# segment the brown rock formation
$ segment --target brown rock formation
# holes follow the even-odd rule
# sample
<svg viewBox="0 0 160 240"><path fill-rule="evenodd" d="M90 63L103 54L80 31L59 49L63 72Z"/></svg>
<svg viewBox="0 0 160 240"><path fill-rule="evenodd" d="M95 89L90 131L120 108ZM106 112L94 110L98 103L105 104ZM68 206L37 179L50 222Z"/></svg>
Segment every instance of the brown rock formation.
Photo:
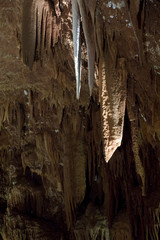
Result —
<svg viewBox="0 0 160 240"><path fill-rule="evenodd" d="M47 240L51 239L100 240L158 240L160 236L160 182L159 178L160 130L160 30L159 22L160 14L160 2L156 0L137 0L133 1L121 0L99 0L81 1L91 25L92 41L95 47L95 79L92 96L90 97L88 85L88 63L87 40L82 22L81 27L82 87L79 101L76 97L76 89L73 50L72 19L72 2L63 0L23 0L12 0L8 1L0 0L0 7L0 181L0 239L6 240Z"/></svg>

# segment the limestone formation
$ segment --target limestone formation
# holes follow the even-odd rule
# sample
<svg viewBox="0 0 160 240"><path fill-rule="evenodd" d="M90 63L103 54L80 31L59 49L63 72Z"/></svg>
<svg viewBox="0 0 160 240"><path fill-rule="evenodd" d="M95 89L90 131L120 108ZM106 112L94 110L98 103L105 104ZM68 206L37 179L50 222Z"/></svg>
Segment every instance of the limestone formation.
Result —
<svg viewBox="0 0 160 240"><path fill-rule="evenodd" d="M119 0L79 0L75 1L67 0L24 0L2 1L0 3L0 181L0 239L15 240L29 239L34 240L48 240L52 239L63 240L122 240L158 240L160 225L160 182L159 178L160 132L160 27L159 22L160 4L158 0L135 1ZM87 88L89 79L90 90Z"/></svg>

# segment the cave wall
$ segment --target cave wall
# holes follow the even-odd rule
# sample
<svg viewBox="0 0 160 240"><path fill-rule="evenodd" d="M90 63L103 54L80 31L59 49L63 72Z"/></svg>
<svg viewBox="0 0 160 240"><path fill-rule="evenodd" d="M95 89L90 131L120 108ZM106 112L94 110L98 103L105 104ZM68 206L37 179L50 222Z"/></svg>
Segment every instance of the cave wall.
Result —
<svg viewBox="0 0 160 240"><path fill-rule="evenodd" d="M160 29L159 25L160 9L160 4L158 0L115 1L93 0L83 2L92 23L95 47L95 79L92 96L90 97L88 86L87 48L82 25L81 29L82 81L80 100L76 100L76 89L73 50L72 21L71 1L60 0L50 1L0 1L0 58L0 229L1 239L13 240L22 239L75 239L80 240L84 239L139 240L159 240L159 223L160 207L159 185L160 117L160 64ZM30 35L26 35L27 29L31 30ZM44 14L37 15L37 10Z"/></svg>

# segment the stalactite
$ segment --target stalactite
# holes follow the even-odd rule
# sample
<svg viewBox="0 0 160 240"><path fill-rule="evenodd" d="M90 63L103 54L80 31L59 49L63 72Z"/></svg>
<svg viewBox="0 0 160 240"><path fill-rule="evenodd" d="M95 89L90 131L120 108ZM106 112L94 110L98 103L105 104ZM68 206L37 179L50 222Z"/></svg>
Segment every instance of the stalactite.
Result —
<svg viewBox="0 0 160 240"><path fill-rule="evenodd" d="M11 102L10 104L7 100L7 103L4 105L0 106L0 130L4 124L4 123L9 124L10 120L11 115L10 117L10 112Z"/></svg>
<svg viewBox="0 0 160 240"><path fill-rule="evenodd" d="M37 37L37 45L38 53L40 56L40 52L39 52L41 49L42 40L40 39L43 39L42 34L42 30L43 14L43 9L44 9L41 1L37 1L36 12L36 21Z"/></svg>
<svg viewBox="0 0 160 240"><path fill-rule="evenodd" d="M9 124L9 103L7 102L5 106L5 112L4 117L4 121L7 121Z"/></svg>
<svg viewBox="0 0 160 240"><path fill-rule="evenodd" d="M142 59L141 55L140 44L136 31L134 26L133 23L131 16L130 9L128 12L129 19L133 30L133 33L137 43L138 52L139 56L139 60L141 66L142 64Z"/></svg>
<svg viewBox="0 0 160 240"><path fill-rule="evenodd" d="M57 191L62 191L62 180L60 174L59 164L58 159L59 161L59 156L57 152L53 147L53 142L51 134L50 134L47 132L45 132L44 135L44 142L45 150L47 154L47 156L49 159L50 164L49 166L49 170L48 168L49 174L46 169L46 171L48 174L49 175L51 174L56 180L56 184L55 184L57 189L59 190ZM42 144L41 149L43 146Z"/></svg>
<svg viewBox="0 0 160 240"><path fill-rule="evenodd" d="M107 226L104 225L106 224L98 225L98 224L94 226L90 226L84 225L83 228L75 229L74 231L74 235L76 240L91 240L89 239L95 240L99 239L100 240L109 240L110 238L109 234L109 230Z"/></svg>
<svg viewBox="0 0 160 240"><path fill-rule="evenodd" d="M87 47L88 61L88 81L90 93L91 96L92 92L94 80L94 72L95 54L95 46L94 35L92 19L88 16L91 16L87 13L87 9L85 5L83 0L78 0L80 11L82 18L82 22L85 38ZM89 9L88 12L90 13Z"/></svg>
<svg viewBox="0 0 160 240"><path fill-rule="evenodd" d="M4 116L5 112L4 111L4 107L2 105L0 108L0 131L3 125Z"/></svg>
<svg viewBox="0 0 160 240"><path fill-rule="evenodd" d="M34 93L30 90L29 92L28 90L28 100L29 104L30 116L29 114L31 121L33 118L33 99L31 98L33 98L32 94Z"/></svg>
<svg viewBox="0 0 160 240"><path fill-rule="evenodd" d="M132 139L132 146L135 160L136 170L137 174L141 177L142 183L142 196L145 196L146 193L145 188L145 171L140 158L139 153L138 136L138 127L136 125L136 121L131 121L131 125Z"/></svg>
<svg viewBox="0 0 160 240"><path fill-rule="evenodd" d="M79 98L80 84L80 71L81 73L80 64L81 60L80 51L80 26L79 28L80 14L82 18L82 24L86 43L87 47L88 61L88 81L90 93L92 96L92 92L94 80L94 73L95 53L95 43L94 39L93 22L92 23L93 15L94 11L92 10L90 14L90 12L87 8L83 0L74 0L72 3L73 24L73 31L74 49L75 67L76 76L77 82L77 98ZM91 18L91 13L92 15L92 19Z"/></svg>
<svg viewBox="0 0 160 240"><path fill-rule="evenodd" d="M129 95L133 97L128 101L130 101L127 105L128 114L131 126L132 145L132 147L135 161L135 165L137 174L141 177L142 183L142 195L145 196L145 177L145 170L141 161L139 154L138 134L138 125L137 118L138 120L137 113L135 105L135 101L134 97L135 96ZM133 91L133 90L134 89L130 90Z"/></svg>
<svg viewBox="0 0 160 240"><path fill-rule="evenodd" d="M23 11L22 34L22 45L23 59L24 63L30 67L31 70L33 66L33 62L38 58L44 59L42 58L45 52L48 56L50 53L52 48L57 42L60 28L58 24L54 21L55 19L54 13L50 3L48 2L50 1L38 0L28 0L30 1L24 0L23 7Z"/></svg>
<svg viewBox="0 0 160 240"><path fill-rule="evenodd" d="M125 59L119 59L118 61L118 65L117 70L115 69L114 64L112 64L108 62L107 63L105 59L102 59L100 63L101 63L100 70L101 76L100 76L102 84L102 94L101 98L102 104L102 116L103 138L104 146L105 160L108 162L112 156L115 151L121 144L123 133L124 117L125 113L126 97L126 84L127 76L125 68Z"/></svg>
<svg viewBox="0 0 160 240"><path fill-rule="evenodd" d="M64 157L64 165L63 169L64 179L64 195L65 207L66 217L68 229L71 229L73 223L75 207L73 201L73 195L71 183L71 178L70 165L70 161L69 163L70 158L68 157L68 153L66 148L65 146Z"/></svg>
<svg viewBox="0 0 160 240"><path fill-rule="evenodd" d="M73 33L74 52L74 61L75 65L76 83L76 93L77 99L79 99L81 86L81 46L80 29L80 16L79 7L77 1L78 0L73 0L72 3L72 9Z"/></svg>
<svg viewBox="0 0 160 240"><path fill-rule="evenodd" d="M160 218L160 205L159 201L157 202L158 198L157 200L157 195L156 195L151 199L151 203L152 202L154 203L152 207L149 207L149 210L147 205L146 208L147 206L147 210L149 214L148 213L148 218L145 220L148 221L145 228L146 240L153 239L158 240L159 238L159 234ZM156 208L154 204L156 203Z"/></svg>
<svg viewBox="0 0 160 240"><path fill-rule="evenodd" d="M23 11L22 30L22 43L23 60L25 64L32 68L34 60L35 55L36 41L36 20L35 7L36 1L30 0L29 1L25 0L23 2Z"/></svg>

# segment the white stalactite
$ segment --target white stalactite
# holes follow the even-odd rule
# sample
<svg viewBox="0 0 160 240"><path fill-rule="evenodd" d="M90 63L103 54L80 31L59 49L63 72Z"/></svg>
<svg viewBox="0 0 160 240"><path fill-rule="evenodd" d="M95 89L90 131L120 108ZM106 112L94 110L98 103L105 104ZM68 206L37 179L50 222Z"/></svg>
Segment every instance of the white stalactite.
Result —
<svg viewBox="0 0 160 240"><path fill-rule="evenodd" d="M74 51L75 71L76 75L77 97L79 99L80 90L81 74L81 60L80 47L81 49L80 42L80 19L82 16L82 24L86 43L87 47L88 61L88 81L90 93L91 96L93 87L94 79L94 70L95 56L95 52L94 35L92 26L92 22L91 18L89 18L86 7L83 0L73 0L72 3L72 9L73 29L73 33Z"/></svg>
<svg viewBox="0 0 160 240"><path fill-rule="evenodd" d="M77 1L78 0L72 0L72 10L73 28L73 34L74 52L74 61L75 65L76 83L76 96L78 100L80 96L81 82L81 49L80 32L80 21L81 15L80 17L79 7Z"/></svg>

